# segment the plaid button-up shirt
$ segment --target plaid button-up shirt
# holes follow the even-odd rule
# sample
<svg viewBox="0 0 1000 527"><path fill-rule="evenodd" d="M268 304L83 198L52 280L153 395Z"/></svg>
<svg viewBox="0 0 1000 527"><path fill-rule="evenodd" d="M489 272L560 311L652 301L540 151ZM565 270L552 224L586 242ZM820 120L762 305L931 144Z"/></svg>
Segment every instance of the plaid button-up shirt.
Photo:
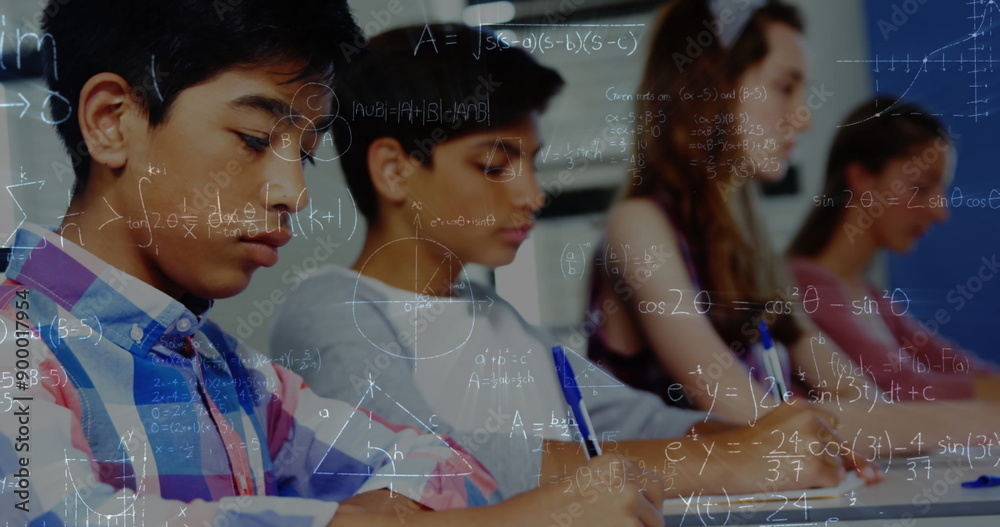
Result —
<svg viewBox="0 0 1000 527"><path fill-rule="evenodd" d="M202 316L212 302L194 299L183 303L126 274L52 232L31 225L18 231L0 297L0 475L0 516L30 525L142 525L148 522L171 525L298 525L326 525L336 512L336 502L369 490L388 488L433 509L481 505L499 501L496 484L485 469L447 438L391 424L353 405L317 397L297 375L251 351Z"/></svg>

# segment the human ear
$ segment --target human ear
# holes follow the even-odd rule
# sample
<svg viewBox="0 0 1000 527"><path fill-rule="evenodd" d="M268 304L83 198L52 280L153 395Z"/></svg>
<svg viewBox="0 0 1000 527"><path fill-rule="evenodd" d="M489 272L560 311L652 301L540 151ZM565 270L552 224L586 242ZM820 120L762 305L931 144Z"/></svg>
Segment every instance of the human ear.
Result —
<svg viewBox="0 0 1000 527"><path fill-rule="evenodd" d="M104 72L91 77L84 86L80 94L78 122L92 160L113 169L121 168L127 161L126 141L128 127L123 125L124 118L132 103L130 99L131 85L117 74Z"/></svg>
<svg viewBox="0 0 1000 527"><path fill-rule="evenodd" d="M373 141L369 147L367 157L369 173L374 188L380 197L394 203L401 203L406 201L407 195L405 187L408 173L406 167L409 162L399 141L389 137L382 137Z"/></svg>
<svg viewBox="0 0 1000 527"><path fill-rule="evenodd" d="M878 174L873 173L860 163L856 162L851 162L845 168L845 180L846 188L855 194L859 194L874 189L878 178Z"/></svg>

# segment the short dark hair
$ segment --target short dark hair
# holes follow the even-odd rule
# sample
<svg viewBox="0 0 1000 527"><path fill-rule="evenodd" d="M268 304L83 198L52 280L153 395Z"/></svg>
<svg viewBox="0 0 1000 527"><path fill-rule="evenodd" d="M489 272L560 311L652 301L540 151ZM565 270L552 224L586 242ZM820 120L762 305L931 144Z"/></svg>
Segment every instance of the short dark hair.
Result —
<svg viewBox="0 0 1000 527"><path fill-rule="evenodd" d="M408 154L427 166L431 166L434 145L473 133L510 125L526 117L534 110L542 111L565 83L559 73L538 63L523 49L515 47L487 29L478 29L456 24L431 24L394 29L372 38L367 47L367 54L338 77L335 86L341 117L333 125L334 137L348 186L361 213L371 222L377 220L377 199L368 171L367 150L376 139L387 137L396 138Z"/></svg>
<svg viewBox="0 0 1000 527"><path fill-rule="evenodd" d="M89 157L78 122L76 109L83 86L94 75L104 72L116 73L128 82L153 127L165 122L174 99L186 88L209 79L228 68L244 65L302 62L302 67L290 81L316 77L329 79L349 61L340 52L341 43L361 41L360 31L344 0L298 0L290 2L275 0L92 0L80 1L50 0L42 28L53 37L59 53L46 58L45 78L50 90L66 98L72 110L68 117L57 125L57 131L73 159L76 178L74 194L85 189L90 173Z"/></svg>

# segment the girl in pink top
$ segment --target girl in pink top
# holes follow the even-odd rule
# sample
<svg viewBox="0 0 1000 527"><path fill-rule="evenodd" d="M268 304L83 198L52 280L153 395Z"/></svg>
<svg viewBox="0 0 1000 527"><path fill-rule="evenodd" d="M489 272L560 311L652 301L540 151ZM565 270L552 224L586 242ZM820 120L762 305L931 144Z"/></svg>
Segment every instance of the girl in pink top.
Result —
<svg viewBox="0 0 1000 527"><path fill-rule="evenodd" d="M997 374L999 370L937 334L949 317L946 310L938 310L930 328L916 321L899 291L878 289L869 282L865 274L876 255L885 248L898 253L909 252L933 224L947 220L948 210L940 196L945 195L954 171L955 148L941 122L918 107L886 98L877 98L861 104L846 119L835 138L830 151L823 194L834 198L831 206L816 206L789 247L789 264L802 290L810 289L818 300L807 311L823 333L830 337L884 390L898 390L924 400L970 398L975 396L974 376Z"/></svg>

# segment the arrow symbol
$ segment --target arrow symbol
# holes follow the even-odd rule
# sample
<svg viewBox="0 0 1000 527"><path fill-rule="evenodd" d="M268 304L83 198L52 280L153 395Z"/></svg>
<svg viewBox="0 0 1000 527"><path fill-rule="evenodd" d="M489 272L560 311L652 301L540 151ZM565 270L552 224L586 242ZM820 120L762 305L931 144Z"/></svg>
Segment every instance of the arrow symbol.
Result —
<svg viewBox="0 0 1000 527"><path fill-rule="evenodd" d="M19 98L24 102L20 103L4 103L0 104L0 107L16 107L23 106L24 108L20 114L19 119L23 118L26 113L30 107L30 103L26 97L22 93L18 92L17 94Z"/></svg>
<svg viewBox="0 0 1000 527"><path fill-rule="evenodd" d="M44 185L45 180L32 182L8 185L6 187L7 191L11 198L15 207L20 211L22 217L16 226L14 230L20 229L27 219L27 214L17 199L14 193L15 188L37 185L37 189L40 190ZM4 243L9 244L14 235L13 231L10 236Z"/></svg>

